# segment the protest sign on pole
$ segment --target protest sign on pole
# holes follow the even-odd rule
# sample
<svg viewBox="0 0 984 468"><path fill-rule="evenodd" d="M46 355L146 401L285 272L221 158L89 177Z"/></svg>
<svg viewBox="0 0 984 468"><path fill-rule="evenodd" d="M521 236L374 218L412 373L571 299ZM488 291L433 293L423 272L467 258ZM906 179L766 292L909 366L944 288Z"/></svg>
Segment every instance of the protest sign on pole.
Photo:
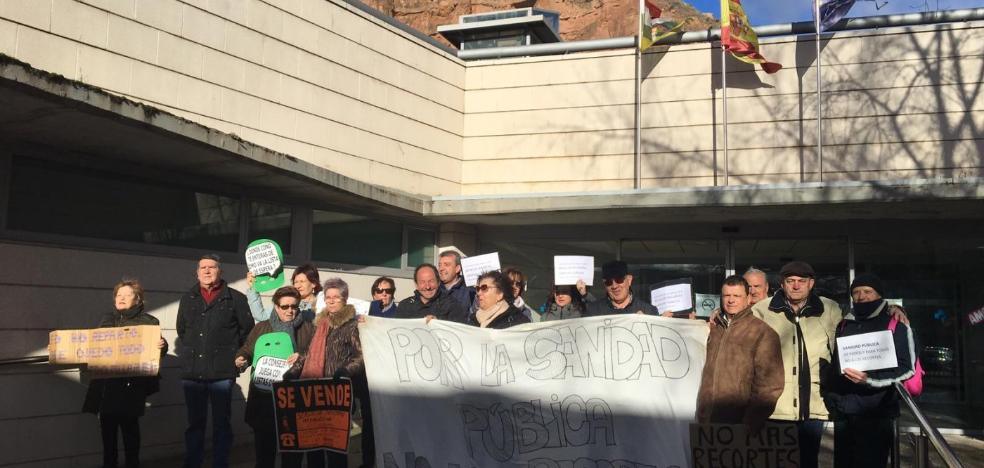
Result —
<svg viewBox="0 0 984 468"><path fill-rule="evenodd" d="M315 379L274 382L273 388L275 420L277 421L277 437L280 451L293 452L325 449L336 452L347 453L351 426L352 387L349 378L336 379Z"/></svg>
<svg viewBox="0 0 984 468"><path fill-rule="evenodd" d="M250 243L246 249L245 256L248 269L255 277L253 288L258 292L267 292L278 288L284 285L285 276L283 268L283 254L279 244L272 240L266 239L258 239Z"/></svg>
<svg viewBox="0 0 984 468"><path fill-rule="evenodd" d="M468 257L461 258L462 275L464 279L466 286L475 286L477 283L477 278L483 273L490 271L496 271L500 269L500 263L497 251L492 253Z"/></svg>
<svg viewBox="0 0 984 468"><path fill-rule="evenodd" d="M160 366L160 350L158 344L161 337L160 327L156 325L140 325L142 326L102 328L82 330L56 330L49 333L49 363L54 364L86 364L92 378L104 378L134 376L153 376L158 374Z"/></svg>
<svg viewBox="0 0 984 468"><path fill-rule="evenodd" d="M554 257L554 285L573 285L577 284L578 280L583 280L585 284L589 286L593 285L594 271L594 256L567 256L559 255Z"/></svg>
<svg viewBox="0 0 984 468"><path fill-rule="evenodd" d="M691 433L690 440L693 468L742 467L784 467L795 468L800 466L798 434L796 426L791 423L767 423L759 432L750 432L747 426L740 424L694 424L690 426Z"/></svg>
<svg viewBox="0 0 984 468"><path fill-rule="evenodd" d="M592 466L649 467L657 460L660 467L687 467L690 461L689 426L693 421L708 331L704 322L632 314L530 324L497 331L444 321L369 318L359 327L376 428L375 439L379 466L481 467L514 466L545 468Z"/></svg>

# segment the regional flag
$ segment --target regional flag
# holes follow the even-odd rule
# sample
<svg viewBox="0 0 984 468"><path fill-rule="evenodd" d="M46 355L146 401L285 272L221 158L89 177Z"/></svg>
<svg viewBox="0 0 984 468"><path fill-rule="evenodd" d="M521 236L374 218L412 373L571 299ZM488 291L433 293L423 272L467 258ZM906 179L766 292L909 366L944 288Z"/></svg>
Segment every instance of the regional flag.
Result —
<svg viewBox="0 0 984 468"><path fill-rule="evenodd" d="M750 24L741 4L740 0L721 0L721 38L722 46L736 58L747 63L760 65L765 72L771 74L777 72L782 66L781 64L770 62L760 54L757 36Z"/></svg>
<svg viewBox="0 0 984 468"><path fill-rule="evenodd" d="M844 17L854 5L855 0L814 0L819 2L820 30L823 31L828 29Z"/></svg>
<svg viewBox="0 0 984 468"><path fill-rule="evenodd" d="M660 19L661 13L661 9L648 0L643 0L640 4L640 21L639 44L640 51L644 51L662 39L677 33L684 23L676 23L669 21L664 21ZM665 31L660 32L661 29Z"/></svg>

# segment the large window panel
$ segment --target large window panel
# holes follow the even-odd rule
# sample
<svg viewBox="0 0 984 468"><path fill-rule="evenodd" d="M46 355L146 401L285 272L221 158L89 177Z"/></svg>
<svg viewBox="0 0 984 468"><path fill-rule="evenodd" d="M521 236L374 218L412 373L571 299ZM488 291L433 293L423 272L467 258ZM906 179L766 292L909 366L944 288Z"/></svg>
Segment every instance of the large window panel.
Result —
<svg viewBox="0 0 984 468"><path fill-rule="evenodd" d="M411 228L407 228L407 266L414 268L419 265L425 263L433 263L435 254L435 235L433 231Z"/></svg>
<svg viewBox="0 0 984 468"><path fill-rule="evenodd" d="M770 295L776 291L780 283L779 272L782 266L791 261L805 261L813 267L816 273L815 291L820 295L831 299L846 307L850 302L848 290L848 247L846 238L833 238L829 239L774 239L738 240L734 241L736 273L741 274L752 266L765 272L770 286Z"/></svg>
<svg viewBox="0 0 984 468"><path fill-rule="evenodd" d="M10 195L8 229L111 240L186 247L232 252L238 249L240 201L234 198L142 182L125 177L56 166L42 161L19 157L14 159Z"/></svg>
<svg viewBox="0 0 984 468"><path fill-rule="evenodd" d="M630 272L633 276L633 288L635 293L649 303L650 290L653 285L666 281L686 278L691 280L694 293L718 295L724 278L727 241L712 240L626 240L622 242L621 258L628 264Z"/></svg>
<svg viewBox="0 0 984 468"><path fill-rule="evenodd" d="M403 227L402 223L373 219L363 216L345 213L315 210L313 214L312 239L312 256L313 260L342 264L396 268L401 268L403 245Z"/></svg>
<svg viewBox="0 0 984 468"><path fill-rule="evenodd" d="M252 201L250 205L250 214L248 222L248 241L264 238L273 240L279 244L284 254L290 254L291 248L292 209L291 207L262 202Z"/></svg>

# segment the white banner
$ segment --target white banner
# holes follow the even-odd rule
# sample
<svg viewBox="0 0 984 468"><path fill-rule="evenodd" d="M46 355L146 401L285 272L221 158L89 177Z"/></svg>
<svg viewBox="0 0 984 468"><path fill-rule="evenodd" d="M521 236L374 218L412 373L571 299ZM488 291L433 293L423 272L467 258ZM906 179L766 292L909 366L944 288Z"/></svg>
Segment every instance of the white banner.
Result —
<svg viewBox="0 0 984 468"><path fill-rule="evenodd" d="M421 467L446 468L524 467L528 468L687 467L690 459L689 426L694 418L708 331L704 322L631 314L528 324L504 330L490 330L444 321L405 320L370 317L359 326L373 409L378 465L393 468Z"/></svg>

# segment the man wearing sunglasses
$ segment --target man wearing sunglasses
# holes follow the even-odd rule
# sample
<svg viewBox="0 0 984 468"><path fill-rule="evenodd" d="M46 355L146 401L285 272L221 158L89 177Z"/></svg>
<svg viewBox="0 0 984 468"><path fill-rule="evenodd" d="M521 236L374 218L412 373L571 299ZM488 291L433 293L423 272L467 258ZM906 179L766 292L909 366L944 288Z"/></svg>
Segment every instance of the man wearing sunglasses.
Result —
<svg viewBox="0 0 984 468"><path fill-rule="evenodd" d="M586 296L587 306L584 316L596 316L618 314L637 313L653 315L658 315L657 308L647 302L636 297L632 293L631 288L633 277L628 271L627 264L622 261L613 261L603 264L602 269L602 277L605 285L606 297L600 300L595 300L590 294Z"/></svg>

